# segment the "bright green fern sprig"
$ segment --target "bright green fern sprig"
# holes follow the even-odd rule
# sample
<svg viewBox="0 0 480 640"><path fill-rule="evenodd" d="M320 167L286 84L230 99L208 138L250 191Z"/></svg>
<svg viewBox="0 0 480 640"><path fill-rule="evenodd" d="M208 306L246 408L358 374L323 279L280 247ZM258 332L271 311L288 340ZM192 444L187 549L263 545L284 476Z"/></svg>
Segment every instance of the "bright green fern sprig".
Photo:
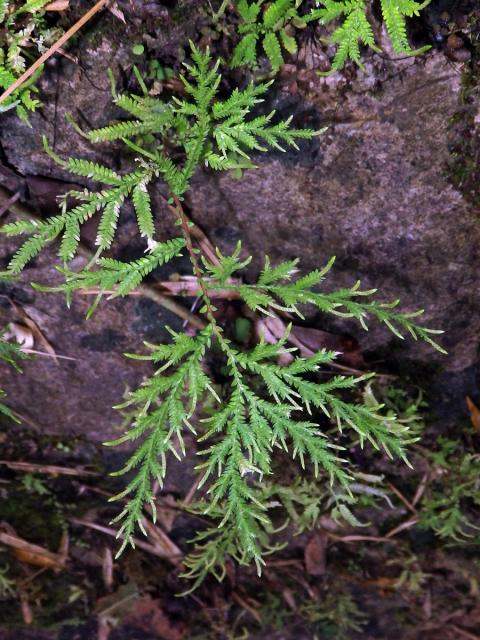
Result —
<svg viewBox="0 0 480 640"><path fill-rule="evenodd" d="M152 354L148 356L129 356L135 358L164 363L153 376L146 380L143 386L130 393L126 402L118 408L134 406L139 408L131 426L124 436L106 444L111 446L128 441L143 439L124 467L115 475L122 475L134 469L139 469L125 490L110 500L117 500L126 496L132 497L124 510L115 518L115 522L123 520L119 535L123 537L122 551L126 544L133 543L132 537L137 524L143 531L142 512L145 505L151 505L155 516L155 507L152 491L152 483L156 479L162 486L166 471L168 453L179 457L186 454L182 432L184 428L193 431L190 420L199 400L212 384L202 368L202 361L205 351L210 344L213 327L209 326L194 338L172 332L173 341L170 345L150 346Z"/></svg>
<svg viewBox="0 0 480 640"><path fill-rule="evenodd" d="M65 283L55 287L47 287L39 285L32 285L38 290L50 292L65 292L68 300L74 291L81 290L98 289L98 295L88 311L87 318L92 315L105 292L110 291L109 299L126 296L138 287L145 278L156 268L181 255L185 242L183 238L174 238L163 243L156 243L146 256L130 262L124 262L110 258L98 258L95 263L96 269L84 269L78 272L72 271L66 268L57 267L58 271L65 277Z"/></svg>
<svg viewBox="0 0 480 640"><path fill-rule="evenodd" d="M146 96L115 96L116 103L137 119L111 125L91 132L88 137L95 142L120 138L140 156L135 171L121 175L104 166L84 160L72 158L64 160L57 156L44 140L46 150L53 160L72 173L106 186L102 191L74 191L67 195L79 203L69 210L64 200L61 214L36 223L12 223L3 226L0 230L10 236L26 234L32 236L20 248L8 266L10 273L18 273L52 240L61 237L59 255L63 263L70 261L77 251L82 224L95 215L100 216L96 243L101 253L109 249L113 243L122 206L128 199L132 201L137 217L140 234L150 241L154 240L155 228L149 186L156 178L162 178L173 195L180 199L188 188L194 172L204 163L218 171L253 165L248 156L255 151L266 151L267 147L282 149L282 145L296 146L296 140L311 139L319 131L290 129L290 119L272 125L273 112L266 116L250 117L251 112L268 89L268 84L250 85L242 90L235 89L224 101L217 96L221 77L218 60L214 65L209 51L202 52L192 44L192 64L185 65L189 76L181 76L188 98L174 99L168 103ZM135 140L140 133L152 133L155 142L142 147ZM179 160L175 163L166 153L166 138L170 146L174 144L178 149Z"/></svg>
<svg viewBox="0 0 480 640"><path fill-rule="evenodd" d="M441 436L438 441L436 450L427 454L431 464L431 481L422 502L420 513L420 527L432 529L441 539L451 543L478 544L479 521L475 516L480 505L480 457L478 453L466 451L460 439L450 440Z"/></svg>
<svg viewBox="0 0 480 640"><path fill-rule="evenodd" d="M297 42L287 28L292 22L304 26L316 17L313 13L300 16L297 10L303 0L274 0L267 6L263 0L259 0L251 3L246 0L239 0L235 5L242 22L238 29L241 38L234 50L231 61L231 67L246 65L253 67L257 65L257 47L260 43L270 63L273 71L277 71L284 62L282 49L292 54L297 53Z"/></svg>
<svg viewBox="0 0 480 640"><path fill-rule="evenodd" d="M365 13L365 5L364 0L348 0L344 2L337 2L334 0L326 0L325 5L325 16L322 18L321 10L319 13L320 19L325 22L327 18L331 19L338 16L343 15L345 19L341 26L336 29L331 38L332 42L338 45L332 65L332 70L337 70L343 67L347 59L351 59L359 66L363 69L361 62L360 43L369 46L374 50L378 52L379 50L376 46L373 31Z"/></svg>
<svg viewBox="0 0 480 640"><path fill-rule="evenodd" d="M246 0L238 0L235 5L242 22L237 30L241 37L233 52L231 66L236 67L244 65L255 67L257 63L257 47L261 45L275 73L284 61L282 49L290 53L296 53L298 48L297 41L292 33L293 27L300 29L305 28L308 23L317 22L328 24L339 19L343 21L333 33L329 40L337 46L332 66L332 71L341 69L347 60L351 59L362 69L360 45L364 45L377 52L381 51L376 44L372 26L367 16L369 3L365 0L316 0L317 7L302 14L299 10L305 3L301 0L275 0L267 5L264 0L259 0L250 3ZM406 18L418 16L420 12L431 0L380 0L381 9L387 32L391 40L394 53L415 55L428 50L428 46L413 50L409 45L406 28Z"/></svg>
<svg viewBox="0 0 480 640"><path fill-rule="evenodd" d="M367 4L365 0L320 0L321 9L314 9L312 13L321 23L325 24L343 17L343 22L334 32L331 37L331 41L338 46L332 65L332 71L341 69L349 58L353 60L360 68L364 69L361 60L360 44L366 45L376 52L381 51L376 44L372 28L367 16ZM387 32L391 40L394 52L399 54L416 55L429 49L428 46L413 50L409 45L406 28L406 17L418 16L420 11L431 1L419 2L415 0L380 0L381 8Z"/></svg>
<svg viewBox="0 0 480 640"><path fill-rule="evenodd" d="M10 366L14 368L17 372L21 372L21 369L18 363L18 360L27 358L29 356L24 352L22 351L19 344L6 341L3 336L3 334L0 334L0 360L6 363ZM0 414L1 414L14 421L19 423L18 419L8 406L3 403L1 399L5 398L6 394L4 390L0 388Z"/></svg>
<svg viewBox="0 0 480 640"><path fill-rule="evenodd" d="M212 275L214 283L212 289L224 289L236 291L251 310L269 314L269 309L287 311L304 318L298 306L307 304L316 306L322 312L356 320L368 331L367 320L370 316L383 323L400 339L405 339L401 331L408 332L415 340L421 339L442 353L447 353L431 336L443 333L442 331L431 329L416 323L415 319L423 314L423 310L408 312L397 311L399 300L389 303L371 300L377 289L361 290L359 280L350 288L326 293L315 290L324 280L334 263L333 257L323 269L313 271L304 276L296 277L298 260L287 261L273 268L267 255L265 266L256 283L252 285L228 281L233 273L246 267L249 261L240 260L240 244L234 253L227 257L218 252L219 264L214 265L204 262L207 272Z"/></svg>

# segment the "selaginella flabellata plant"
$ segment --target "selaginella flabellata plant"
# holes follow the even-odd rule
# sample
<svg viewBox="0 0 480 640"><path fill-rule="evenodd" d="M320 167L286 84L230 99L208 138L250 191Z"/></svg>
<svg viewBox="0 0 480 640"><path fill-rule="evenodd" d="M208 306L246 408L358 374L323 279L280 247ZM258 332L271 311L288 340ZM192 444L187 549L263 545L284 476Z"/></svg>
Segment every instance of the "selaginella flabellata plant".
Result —
<svg viewBox="0 0 480 640"><path fill-rule="evenodd" d="M368 47L377 53L381 51L376 41L369 15L372 3L367 0L316 0L314 7L303 0L274 0L270 3L263 0L237 0L234 4L240 19L238 30L239 40L234 50L230 64L234 67L245 65L255 67L258 63L258 53L260 49L265 53L274 72L284 63L283 51L293 54L297 53L298 47L295 33L311 24L318 23L324 25L339 22L328 40L337 47L330 71L337 71L343 67L347 60L351 60L362 69L360 45ZM431 47L427 46L412 50L408 41L406 19L418 15L431 1L419 2L415 0L380 0L380 8L386 32L389 37L394 53L411 56L422 53Z"/></svg>
<svg viewBox="0 0 480 640"><path fill-rule="evenodd" d="M170 454L181 458L185 453L183 435L186 429L194 433L200 446L199 481L203 511L218 524L199 535L196 550L187 562L188 575L198 581L210 570L221 577L227 552L242 563L255 562L260 572L273 526L267 506L258 499L258 481L272 473L272 462L276 449L284 449L316 475L322 474L347 492L351 479L347 462L339 457L337 444L321 430L313 415L325 414L340 430L353 430L359 439L406 461L407 428L380 414L381 408L345 400L342 393L357 387L365 377L337 376L320 383L315 372L332 362L338 354L323 350L308 358L300 357L288 344L288 332L273 345L263 339L251 350L241 349L228 339L211 298L215 290L233 290L254 314L284 312L302 317L302 305L312 305L322 312L358 320L366 330L369 316L383 323L400 338L405 331L441 350L431 336L437 332L416 323L421 311L406 314L397 310L397 303L382 303L374 297L375 290L363 291L357 282L350 288L326 293L318 289L333 264L299 277L296 259L272 267L268 258L255 284L246 284L231 277L245 267L248 261L240 258L240 251L210 260L194 245L182 201L195 171L202 164L214 171L253 167L249 155L310 139L320 132L290 128L290 120L273 123L273 115L251 115L268 89L268 84L249 84L245 89L234 89L226 99L219 98L219 63L213 64L209 53L191 47L191 64L186 64L186 77L181 77L186 97L165 102L149 95L115 95L115 101L131 118L89 133L91 142L123 140L137 155L135 171L121 175L107 167L79 159L57 160L73 174L89 178L105 186L101 189L70 192L77 204L69 209L64 199L60 213L41 222L19 221L3 226L2 232L10 236L30 235L9 263L9 273L16 274L53 239L61 238L59 253L65 282L53 290L63 290L69 298L75 290L95 287L102 293L114 289L113 297L129 295L157 266L187 251L203 305L204 327L194 335L173 332L170 344L147 345L151 353L137 357L151 361L158 369L129 395L124 405L132 410L132 420L125 434L109 445L132 442L136 448L119 474L132 473L125 489L113 499L127 502L119 515L121 550L132 541L137 526L144 530L142 521L145 511L155 514L154 482L163 483ZM133 203L140 232L148 244L144 257L125 263L102 255L112 246L122 205L128 197ZM177 220L180 235L165 242L156 241L149 187L156 180L162 180L169 190L168 207ZM99 217L96 258L80 271L72 271L67 265L77 252L81 225L94 216ZM214 381L203 363L211 348L221 352L229 382L219 396ZM216 408L200 421L209 394ZM278 357L292 351L290 364L282 366ZM175 162L166 151L175 148ZM140 146L140 136L151 141Z"/></svg>
<svg viewBox="0 0 480 640"><path fill-rule="evenodd" d="M62 30L56 27L49 27L46 22L45 15L51 0L30 0L19 2L12 0L0 0L0 90L7 89L22 75L32 57L32 53L43 53L52 42L61 34ZM29 125L28 115L39 107L41 102L33 96L37 91L35 83L41 72L41 67L29 80L16 89L10 97L0 105L0 114L11 109L15 108L18 116Z"/></svg>

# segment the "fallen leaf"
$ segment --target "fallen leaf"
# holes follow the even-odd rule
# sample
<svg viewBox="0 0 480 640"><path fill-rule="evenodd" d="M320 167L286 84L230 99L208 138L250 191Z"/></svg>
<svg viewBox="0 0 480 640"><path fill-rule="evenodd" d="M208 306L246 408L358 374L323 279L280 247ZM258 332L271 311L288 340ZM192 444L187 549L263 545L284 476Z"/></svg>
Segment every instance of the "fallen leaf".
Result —
<svg viewBox="0 0 480 640"><path fill-rule="evenodd" d="M44 7L44 10L49 11L63 11L68 9L69 7L69 0L54 0L48 4Z"/></svg>
<svg viewBox="0 0 480 640"><path fill-rule="evenodd" d="M118 6L116 1L112 3L106 8L111 12L111 13L125 24L126 24L126 20L123 12Z"/></svg>
<svg viewBox="0 0 480 640"><path fill-rule="evenodd" d="M365 363L358 344L355 339L345 335L339 335L312 328L293 325L286 340L298 348L298 354L302 357L310 357L321 350L336 351L338 355L333 365L338 364L357 369L364 368ZM286 333L286 323L279 316L269 316L257 319L256 330L258 337L262 336L265 341L272 344L279 341ZM287 353L282 359L281 364L288 364L293 359L292 355Z"/></svg>
<svg viewBox="0 0 480 640"><path fill-rule="evenodd" d="M304 558L306 570L309 575L318 576L326 575L326 553L328 542L328 537L326 533L321 531L315 531L312 536L305 549Z"/></svg>
<svg viewBox="0 0 480 640"><path fill-rule="evenodd" d="M8 326L7 330L3 336L5 340L10 340L12 339L23 348L28 349L32 349L34 345L34 337L32 332L29 328L22 324L15 322L10 322Z"/></svg>
<svg viewBox="0 0 480 640"><path fill-rule="evenodd" d="M25 309L10 299L10 302L23 326L24 325L29 329L34 339L43 347L44 351L52 356L58 365L56 353L53 347L43 333L37 321L34 320L25 310ZM33 345L29 346L24 343L24 349L31 349ZM35 309L32 308L31 315L35 314ZM20 323L9 323L16 325Z"/></svg>
<svg viewBox="0 0 480 640"><path fill-rule="evenodd" d="M56 354L55 350L44 334L37 320L35 320L33 316L36 312L36 310L32 308L29 314L21 307L17 307L17 313L20 313L22 321L30 328L35 338L39 344L43 347L44 351L52 356L56 359Z"/></svg>
<svg viewBox="0 0 480 640"><path fill-rule="evenodd" d="M146 633L158 636L165 640L181 640L185 637L186 631L186 627L181 623L173 623L162 610L160 601L154 599L149 596L143 596L136 601L134 611L123 621L128 625L139 629Z"/></svg>
<svg viewBox="0 0 480 640"><path fill-rule="evenodd" d="M476 431L480 433L480 410L471 399L468 395L466 399L467 406L469 410L471 423Z"/></svg>
<svg viewBox="0 0 480 640"><path fill-rule="evenodd" d="M44 553L39 553L25 549L19 549L15 548L14 553L15 557L21 562L34 566L46 568L58 568L60 565L56 558L52 558Z"/></svg>

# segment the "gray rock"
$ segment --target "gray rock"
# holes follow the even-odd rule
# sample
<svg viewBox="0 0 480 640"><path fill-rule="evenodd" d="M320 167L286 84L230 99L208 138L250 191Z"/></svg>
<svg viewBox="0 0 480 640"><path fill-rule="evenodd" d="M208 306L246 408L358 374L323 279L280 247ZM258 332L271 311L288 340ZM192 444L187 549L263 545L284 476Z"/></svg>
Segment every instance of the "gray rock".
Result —
<svg viewBox="0 0 480 640"><path fill-rule="evenodd" d="M445 389L453 374L456 386L453 400L461 410L467 385L470 392L478 358L480 323L478 294L480 225L476 210L450 182L447 125L459 106L460 74L438 53L428 57L370 67L367 75L350 81L338 74L327 79L318 78L304 54L306 69L291 71L294 82L280 78L285 88L272 93L269 105L285 116L293 112L298 126L330 126L324 135L295 152L272 153L256 158L259 169L247 173L243 180L202 171L196 176L187 200L193 218L218 245L229 252L239 238L255 259L250 278L268 253L274 262L298 256L304 269L319 267L335 254L338 259L325 287L349 286L361 277L364 288L377 287L383 300L402 299L402 309L425 308L425 324L446 330L441 342L449 351L447 358L409 339L402 343L372 321L368 334L352 323L311 316L314 326L353 333L364 350L383 360L383 366L400 365L412 372L432 366L443 369L440 385ZM3 368L4 385L18 410L41 428L54 433L84 433L94 440L104 440L118 433L118 415L109 408L120 401L125 387L138 384L148 368L123 358L123 351L140 351L142 338L159 342L165 337L164 324L179 326L179 320L145 300L130 299L104 304L88 325L84 320L87 301L78 297L69 312L60 297L31 293L28 281L52 282L54 252L44 253L14 286L19 300L36 319L57 352L76 359L57 363L42 357L26 364L24 376L13 376ZM40 136L45 133L59 155L74 155L106 163L116 168L128 165L132 158L107 145L92 146L63 122L67 110L86 128L101 126L118 115L111 102L106 73L111 66L120 87L135 60L130 48L133 38L156 50L162 59L173 60L202 20L196 3L186 3L190 9L168 23L164 8L155 16L150 37L144 38L144 15L128 15L130 3L119 3L127 15L127 27L111 16L102 17L110 27L81 37L81 66L62 59L45 71L41 83L45 107L32 118L32 130L8 113L0 122L0 139L7 168L0 176L0 183L29 192L26 181L21 188L16 181L27 175L47 176L58 181L72 179L43 153ZM128 253L131 243L137 250L138 238L128 238L128 224L121 227L122 251ZM1 241L4 257L14 250L15 242ZM161 213L159 224L163 236L171 225ZM117 37L120 29L126 28L125 37ZM94 238L94 228L86 236Z"/></svg>
<svg viewBox="0 0 480 640"><path fill-rule="evenodd" d="M257 158L258 168L237 181L224 174L215 176L199 175L190 192L190 206L196 218L226 250L231 249L232 239L242 238L245 251L254 254L258 264L266 253L274 262L298 256L305 270L323 265L334 254L337 259L325 288L349 286L361 278L364 288L378 287L378 296L386 301L400 298L404 310L425 308L424 324L446 331L440 341L449 351L447 358L431 350L428 346L408 340L401 344L384 328L372 321L367 335L361 328L348 325L365 349L387 352L395 346L395 358L427 364L436 363L453 372L467 368L477 360L480 326L478 288L480 269L478 251L480 236L478 214L451 185L446 165L448 160L447 135L448 121L457 108L460 76L440 55L432 55L427 61L411 63L401 74L383 82L381 95L351 90L340 96L334 89L322 94L322 80L317 81L317 95L310 90L310 110L304 104L297 108L297 121L316 123L311 110L318 107L317 123L332 123L315 145L307 145L298 152Z"/></svg>

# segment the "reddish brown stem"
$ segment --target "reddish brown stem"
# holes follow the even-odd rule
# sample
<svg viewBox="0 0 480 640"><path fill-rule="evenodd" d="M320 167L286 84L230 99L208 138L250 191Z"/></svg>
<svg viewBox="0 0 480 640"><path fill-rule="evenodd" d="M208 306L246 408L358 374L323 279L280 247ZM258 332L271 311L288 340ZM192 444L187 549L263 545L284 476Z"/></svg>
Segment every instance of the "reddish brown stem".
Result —
<svg viewBox="0 0 480 640"><path fill-rule="evenodd" d="M197 279L204 302L205 308L205 314L213 326L216 335L221 339L221 334L214 316L214 312L208 292L206 284L204 280L203 272L200 266L197 255L194 248L189 227L189 222L185 214L181 203L177 196L173 195L175 206L174 211L180 222L183 233L195 276Z"/></svg>

